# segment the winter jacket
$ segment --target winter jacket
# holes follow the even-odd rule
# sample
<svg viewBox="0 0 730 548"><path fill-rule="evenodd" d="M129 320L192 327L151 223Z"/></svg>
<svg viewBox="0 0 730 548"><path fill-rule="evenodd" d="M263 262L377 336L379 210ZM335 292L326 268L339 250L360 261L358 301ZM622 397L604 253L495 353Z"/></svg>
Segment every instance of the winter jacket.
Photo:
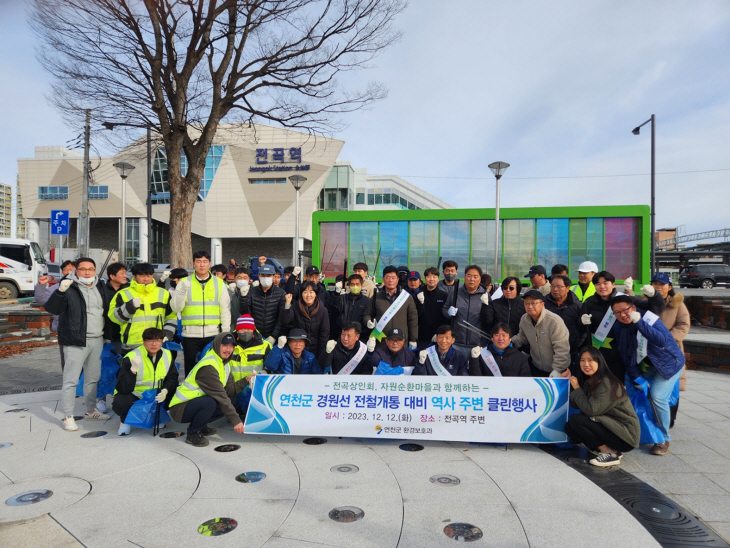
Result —
<svg viewBox="0 0 730 548"><path fill-rule="evenodd" d="M322 304L318 297L315 298L313 305L309 307L301 300L292 300L291 305L287 308L286 306L280 310L279 322L287 331L293 328L300 328L307 332L309 340L309 344L307 348L313 355L318 356L320 351L324 349L329 338L330 328L328 311Z"/></svg>
<svg viewBox="0 0 730 548"><path fill-rule="evenodd" d="M53 291L45 305L46 310L59 316L58 333L58 343L62 346L69 346L86 347L87 317L86 302L75 280L65 292ZM109 304L104 290L102 281L98 281L95 287L101 295L104 313L108 310Z"/></svg>
<svg viewBox="0 0 730 548"><path fill-rule="evenodd" d="M412 367L416 365L418 361L415 353L412 351L405 345L396 353L391 352L385 344L381 346L377 347L373 353L376 367L380 362L384 362L394 368L399 366L402 367Z"/></svg>
<svg viewBox="0 0 730 548"><path fill-rule="evenodd" d="M117 380L115 389L117 393L124 395L129 395L134 392L137 382L137 374L131 372L131 362L129 356L125 355L117 375ZM175 363L171 363L169 370L163 381L162 388L169 390L165 402L166 407L174 395L176 390L179 385L178 378L178 372L174 364ZM163 355L163 351L161 348L153 358L148 352L147 355L156 367L159 360L161 360ZM142 349L145 354L147 349Z"/></svg>
<svg viewBox="0 0 730 548"><path fill-rule="evenodd" d="M671 334L661 321L656 321L653 326L644 320L645 312L640 310L642 317L637 323L625 324L616 321L612 327L616 338L617 350L626 367L626 372L632 380L642 376L637 363L636 349L638 345L637 338L637 331L647 338L647 356L645 360L656 368L663 378L668 379L681 370L685 363L685 358Z"/></svg>
<svg viewBox="0 0 730 548"><path fill-rule="evenodd" d="M107 315L105 319L104 338L110 341L121 341L121 325L112 321ZM114 289L109 280L106 280L103 285L104 290L106 294L107 300L110 304L113 302L114 297L120 290L128 288L131 284L127 283L121 285L119 289Z"/></svg>
<svg viewBox="0 0 730 548"><path fill-rule="evenodd" d="M452 295L454 289L456 285L456 279L451 285L447 285L444 280L440 280L437 285L437 288L441 289L450 295Z"/></svg>
<svg viewBox="0 0 730 548"><path fill-rule="evenodd" d="M353 348L349 350L344 347L339 340L331 353L327 353L324 349L320 354L318 362L324 371L331 366L331 373L335 375L356 355L360 347L360 341L357 342ZM366 352L362 359L352 372L351 375L372 375L374 370L377 366L378 362L374 357L374 353L370 353Z"/></svg>
<svg viewBox="0 0 730 548"><path fill-rule="evenodd" d="M286 346L282 349L277 346L274 346L264 361L264 366L267 370L277 374L295 374L296 370L294 358L288 346ZM302 353L299 374L322 374L323 372L315 357L311 352L304 350Z"/></svg>
<svg viewBox="0 0 730 548"><path fill-rule="evenodd" d="M285 291L279 287L271 286L268 291L264 292L261 286L252 287L246 296L239 295L239 307L241 315L250 314L254 319L256 329L260 332L263 338L273 337L275 339L284 334L284 330L279 321L279 316L285 305Z"/></svg>
<svg viewBox="0 0 730 548"><path fill-rule="evenodd" d="M329 305L334 320L330 326L330 332L334 337L339 335L344 324L349 322L356 321L360 323L362 328L365 328L364 316L371 304L369 298L361 294L357 295L346 293L336 294L330 296Z"/></svg>
<svg viewBox="0 0 730 548"><path fill-rule="evenodd" d="M384 328L383 333L387 333L391 328L398 328L404 333L407 342L417 342L418 338L418 314L417 309L412 297L409 296L406 301L393 318ZM377 324L377 322L388 309L392 303L398 298L403 290L400 287L395 290L392 301L388 299L386 288L377 291L374 298L371 301L371 305L363 318L364 322L372 321Z"/></svg>
<svg viewBox="0 0 730 548"><path fill-rule="evenodd" d="M489 343L488 348L495 360L503 377L530 377L531 375L527 355L517 349L511 344L500 354L494 347L492 343ZM480 356L476 358L470 358L469 363L469 372L470 376L493 376L492 372Z"/></svg>
<svg viewBox="0 0 730 548"><path fill-rule="evenodd" d="M562 373L570 364L570 354L569 331L559 316L543 308L537 322L533 322L529 314L525 313L520 322L520 332L511 339L516 348L529 344L532 363L536 368L546 372Z"/></svg>
<svg viewBox="0 0 730 548"><path fill-rule="evenodd" d="M508 299L501 297L490 302L489 306L482 308L482 321L483 329L488 332L498 323L503 323L509 326L512 332L512 336L516 335L519 331L519 324L522 317L525 313L524 302L521 296L512 299Z"/></svg>
<svg viewBox="0 0 730 548"><path fill-rule="evenodd" d="M448 299L448 292L438 286L433 290L428 290L425 285L420 286L424 297L424 303L416 302L418 313L419 330L418 345L422 349L430 344L433 337L440 326L449 324L449 319L443 316L442 310Z"/></svg>
<svg viewBox="0 0 730 548"><path fill-rule="evenodd" d="M682 352L684 352L683 345L683 341L689 331L691 325L690 314L684 302L684 296L680 293L675 293L675 296L668 296L665 300L665 307L663 312L659 316L662 322L669 330Z"/></svg>
<svg viewBox="0 0 730 548"><path fill-rule="evenodd" d="M329 293L326 288L325 285L320 282L316 283L316 293L318 297L325 307L329 307ZM287 284L285 284L285 292L293 295L292 301L295 301L299 299L301 294L301 284L296 285L290 284L287 280Z"/></svg>
<svg viewBox="0 0 730 548"><path fill-rule="evenodd" d="M439 355L439 360L444 368L453 376L469 376L469 364L467 358L459 351L451 346L443 358L440 355L438 348L435 349ZM427 355L424 363L420 363L420 359L416 362L412 375L423 375L436 376L437 374L434 368L429 355Z"/></svg>
<svg viewBox="0 0 730 548"><path fill-rule="evenodd" d="M561 317L569 332L570 350L571 354L578 351L580 343L585 336L585 329L580 319L582 303L578 299L572 291L568 291L567 297L563 303L558 305L552 294L548 295L545 299L545 308Z"/></svg>
<svg viewBox="0 0 730 548"><path fill-rule="evenodd" d="M50 297L52 293L58 289L59 286L58 283L50 286L46 284L36 284L34 287L34 296L37 304L43 307ZM58 316L54 314L51 327L52 331L58 331Z"/></svg>
<svg viewBox="0 0 730 548"><path fill-rule="evenodd" d="M569 398L571 405L596 422L601 424L618 437L635 448L639 446L640 436L640 425L639 420L629 399L622 388L623 395L618 399L613 399L610 394L610 382L605 378L595 387L595 393L591 395L588 383L577 389L571 391Z"/></svg>
<svg viewBox="0 0 730 548"><path fill-rule="evenodd" d="M486 294L486 290L480 284L474 293L469 293L464 284L460 284L457 292L456 307L458 310L452 325L453 327L452 331L455 339L455 344L470 346L482 346L486 344L486 339L473 331L460 324L465 321L478 329L483 329L481 319L481 311L483 306L486 307L481 301L481 296ZM453 295L447 299L442 308L442 313L443 317L450 320L451 318L448 313L450 307L453 306Z"/></svg>

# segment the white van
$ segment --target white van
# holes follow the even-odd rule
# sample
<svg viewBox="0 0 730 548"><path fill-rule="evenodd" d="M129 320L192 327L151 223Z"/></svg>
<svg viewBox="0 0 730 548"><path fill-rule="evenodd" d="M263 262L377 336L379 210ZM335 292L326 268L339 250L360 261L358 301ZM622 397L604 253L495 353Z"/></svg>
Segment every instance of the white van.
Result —
<svg viewBox="0 0 730 548"><path fill-rule="evenodd" d="M12 299L22 295L32 295L39 276L46 274L46 261L38 244L29 240L8 238L0 238L0 300Z"/></svg>

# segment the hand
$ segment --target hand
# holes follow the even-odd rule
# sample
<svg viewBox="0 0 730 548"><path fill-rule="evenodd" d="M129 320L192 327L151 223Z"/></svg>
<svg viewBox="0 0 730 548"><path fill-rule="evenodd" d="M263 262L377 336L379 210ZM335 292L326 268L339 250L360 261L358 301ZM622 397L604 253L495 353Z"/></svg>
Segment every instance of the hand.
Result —
<svg viewBox="0 0 730 548"><path fill-rule="evenodd" d="M375 323L373 320L369 320L366 325L367 325L368 329L374 329L375 327Z"/></svg>
<svg viewBox="0 0 730 548"><path fill-rule="evenodd" d="M184 295L187 294L188 290L190 289L191 283L188 277L186 277L178 283L175 289L175 291Z"/></svg>
<svg viewBox="0 0 730 548"><path fill-rule="evenodd" d="M288 309L290 307L292 302L293 296L291 293L289 293L285 295L285 305Z"/></svg>
<svg viewBox="0 0 730 548"><path fill-rule="evenodd" d="M562 372L558 371L553 369L550 374L549 377L552 378L562 378Z"/></svg>
<svg viewBox="0 0 730 548"><path fill-rule="evenodd" d="M581 317L581 323L584 325L591 325L592 314L583 314Z"/></svg>
<svg viewBox="0 0 730 548"><path fill-rule="evenodd" d="M265 264L266 262L267 257L265 256L259 256L258 259L259 263L261 266Z"/></svg>
<svg viewBox="0 0 730 548"><path fill-rule="evenodd" d="M65 279L60 282L58 290L62 293L64 292L72 285L73 281L69 279Z"/></svg>
<svg viewBox="0 0 730 548"><path fill-rule="evenodd" d="M256 287L260 285L260 284L259 280L257 280L255 281L251 284L253 287Z"/></svg>
<svg viewBox="0 0 730 548"><path fill-rule="evenodd" d="M376 340L373 336L368 339L367 346L367 350L372 353L375 349L376 344Z"/></svg>
<svg viewBox="0 0 730 548"><path fill-rule="evenodd" d="M164 283L170 276L171 275L171 271L167 270L163 272L163 273L161 276L159 281Z"/></svg>
<svg viewBox="0 0 730 548"><path fill-rule="evenodd" d="M130 371L134 374L138 373L139 368L142 364L143 361L141 356L134 356L130 361L131 365L130 367Z"/></svg>
<svg viewBox="0 0 730 548"><path fill-rule="evenodd" d="M276 339L275 339L271 336L270 336L266 338L266 341L273 346L276 344Z"/></svg>
<svg viewBox="0 0 730 548"><path fill-rule="evenodd" d="M423 292L419 292L416 296L417 300L418 298L419 303L424 304L425 298L425 296Z"/></svg>
<svg viewBox="0 0 730 548"><path fill-rule="evenodd" d="M280 336L278 339L278 341L277 346L281 349L283 349L285 346L287 342L287 337L285 336Z"/></svg>
<svg viewBox="0 0 730 548"><path fill-rule="evenodd" d="M295 266L297 267L294 267L292 274L294 277L298 278L302 270L300 266Z"/></svg>
<svg viewBox="0 0 730 548"><path fill-rule="evenodd" d="M645 296L650 298L654 296L656 292L656 291L653 286L649 285L644 285L642 288L642 292Z"/></svg>
<svg viewBox="0 0 730 548"><path fill-rule="evenodd" d="M574 376L570 376L569 380L570 384L573 389L577 389L580 387L578 379Z"/></svg>
<svg viewBox="0 0 730 548"><path fill-rule="evenodd" d="M328 354L333 352L334 349L336 345L337 344L335 340L331 340L327 342L326 347L326 351Z"/></svg>
<svg viewBox="0 0 730 548"><path fill-rule="evenodd" d="M319 277L319 282L321 283L325 278L325 274L324 272L320 272Z"/></svg>
<svg viewBox="0 0 730 548"><path fill-rule="evenodd" d="M240 290L241 297L242 296L247 296L250 290L251 285L244 285Z"/></svg>
<svg viewBox="0 0 730 548"><path fill-rule="evenodd" d="M489 294L485 292L485 293L481 295L480 299L483 305L488 305L489 303Z"/></svg>
<svg viewBox="0 0 730 548"><path fill-rule="evenodd" d="M163 388L155 397L155 402L160 403L164 402L167 396L168 392L167 388Z"/></svg>
<svg viewBox="0 0 730 548"><path fill-rule="evenodd" d="M427 351L423 350L419 352L419 362L420 364L424 364L427 357Z"/></svg>
<svg viewBox="0 0 730 548"><path fill-rule="evenodd" d="M471 349L471 357L474 358L478 358L481 354L483 350L484 349L480 346L476 346Z"/></svg>
<svg viewBox="0 0 730 548"><path fill-rule="evenodd" d="M337 294L341 294L343 291L343 286L342 282L336 282L335 286L335 290Z"/></svg>
<svg viewBox="0 0 730 548"><path fill-rule="evenodd" d="M48 284L49 280L49 276L47 275L43 275L45 276L40 276L38 279L38 284L40 285L44 285Z"/></svg>
<svg viewBox="0 0 730 548"><path fill-rule="evenodd" d="M174 339L175 335L175 331L170 328L171 329L163 329L164 334L164 338L163 343L166 342L171 341Z"/></svg>
<svg viewBox="0 0 730 548"><path fill-rule="evenodd" d="M243 434L244 432L244 426L243 422L241 422L234 426L234 428L233 428L236 433Z"/></svg>
<svg viewBox="0 0 730 548"><path fill-rule="evenodd" d="M562 377L565 378L569 378L571 375L571 373L569 369L565 369L561 374Z"/></svg>
<svg viewBox="0 0 730 548"><path fill-rule="evenodd" d="M131 315L134 315L141 305L141 298L136 297L127 302L124 306L126 311Z"/></svg>
<svg viewBox="0 0 730 548"><path fill-rule="evenodd" d="M437 342L437 335L433 335L431 339L432 344Z"/></svg>
<svg viewBox="0 0 730 548"><path fill-rule="evenodd" d="M413 341L409 342L409 349L413 351L415 351L417 347L417 343L416 341Z"/></svg>
<svg viewBox="0 0 730 548"><path fill-rule="evenodd" d="M637 311L633 311L629 313L629 317L630 317L632 322L635 323L637 323L641 318L641 314Z"/></svg>
<svg viewBox="0 0 730 548"><path fill-rule="evenodd" d="M642 377L637 377L634 381L635 386L637 390L643 391L644 395L648 395L648 390L649 388L648 381Z"/></svg>
<svg viewBox="0 0 730 548"><path fill-rule="evenodd" d="M229 289L234 293L237 287L235 283L229 283L228 285Z"/></svg>
<svg viewBox="0 0 730 548"><path fill-rule="evenodd" d="M249 385L253 384L253 382L258 373L255 371L254 371L245 377L249 384Z"/></svg>
<svg viewBox="0 0 730 548"><path fill-rule="evenodd" d="M624 292L626 293L630 293L628 292L633 291L633 277L629 277L625 279L624 284Z"/></svg>
<svg viewBox="0 0 730 548"><path fill-rule="evenodd" d="M458 312L458 308L451 306L448 310L448 314L451 318L452 317L456 316Z"/></svg>

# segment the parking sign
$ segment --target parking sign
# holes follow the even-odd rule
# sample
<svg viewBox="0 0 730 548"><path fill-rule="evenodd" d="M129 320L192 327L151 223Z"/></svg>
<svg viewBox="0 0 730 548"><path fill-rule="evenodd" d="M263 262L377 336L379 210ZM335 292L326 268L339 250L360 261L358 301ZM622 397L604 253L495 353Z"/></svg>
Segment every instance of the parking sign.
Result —
<svg viewBox="0 0 730 548"><path fill-rule="evenodd" d="M54 235L69 235L69 210L51 210L51 233Z"/></svg>

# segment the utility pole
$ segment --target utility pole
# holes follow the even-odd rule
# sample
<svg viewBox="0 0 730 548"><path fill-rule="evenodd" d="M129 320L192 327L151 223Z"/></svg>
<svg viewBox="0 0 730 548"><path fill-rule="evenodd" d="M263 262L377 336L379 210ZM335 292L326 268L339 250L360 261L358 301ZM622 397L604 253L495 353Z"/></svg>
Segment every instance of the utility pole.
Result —
<svg viewBox="0 0 730 548"><path fill-rule="evenodd" d="M81 211L79 215L78 246L78 257L89 257L89 226L88 207L89 185L89 171L90 127L91 111L86 108L86 120L84 130L84 148L82 198L82 202Z"/></svg>
<svg viewBox="0 0 730 548"><path fill-rule="evenodd" d="M151 126L148 122L147 127L147 152L146 150L147 156L147 235L148 251L147 262L152 264L152 204L151 200L152 190L152 171L151 148Z"/></svg>

